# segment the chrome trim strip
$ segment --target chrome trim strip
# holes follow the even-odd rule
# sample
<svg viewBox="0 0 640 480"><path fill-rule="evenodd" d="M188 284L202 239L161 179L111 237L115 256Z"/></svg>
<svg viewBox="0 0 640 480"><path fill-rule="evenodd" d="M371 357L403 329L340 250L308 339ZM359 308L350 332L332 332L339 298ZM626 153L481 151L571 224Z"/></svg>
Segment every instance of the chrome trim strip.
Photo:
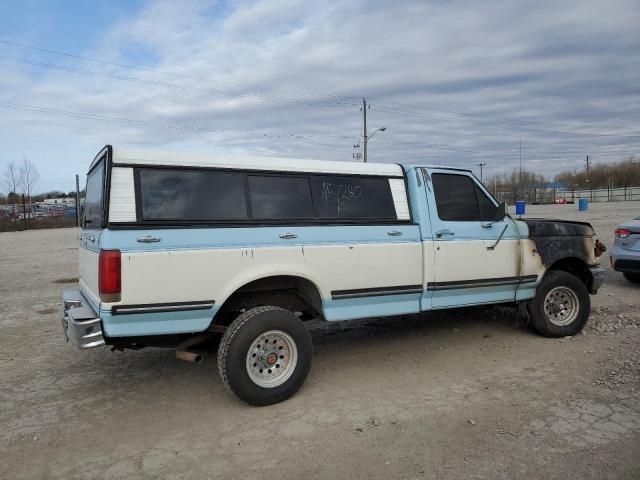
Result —
<svg viewBox="0 0 640 480"><path fill-rule="evenodd" d="M134 314L171 312L195 310L203 310L212 308L215 304L215 301L209 300L210 301L187 302L166 303L148 304L113 306L111 310L112 315Z"/></svg>
<svg viewBox="0 0 640 480"><path fill-rule="evenodd" d="M513 285L533 283L538 279L537 275L527 275L529 276L479 279L445 282L435 282L428 285L426 290L431 291L437 291L454 289L475 288L509 285Z"/></svg>
<svg viewBox="0 0 640 480"><path fill-rule="evenodd" d="M409 285L407 286L381 287L361 289L332 291L331 296L333 300L379 296L399 295L421 293L423 290L422 285Z"/></svg>

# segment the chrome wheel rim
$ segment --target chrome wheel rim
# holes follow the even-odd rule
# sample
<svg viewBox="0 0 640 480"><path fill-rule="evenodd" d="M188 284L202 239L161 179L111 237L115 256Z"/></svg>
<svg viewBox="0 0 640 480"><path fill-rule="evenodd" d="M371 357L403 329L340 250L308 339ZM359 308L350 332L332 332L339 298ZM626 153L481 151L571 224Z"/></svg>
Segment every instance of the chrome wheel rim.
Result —
<svg viewBox="0 0 640 480"><path fill-rule="evenodd" d="M247 353L246 362L246 368L250 379L256 384L264 388L274 388L283 384L290 378L294 371L298 360L298 353L295 341L289 334L279 330L270 330L259 335L252 343Z"/></svg>
<svg viewBox="0 0 640 480"><path fill-rule="evenodd" d="M570 289L566 287L555 287L547 293L544 302L544 310L548 320L553 324L559 326L565 326L570 324L577 318L579 310L579 302L576 294Z"/></svg>

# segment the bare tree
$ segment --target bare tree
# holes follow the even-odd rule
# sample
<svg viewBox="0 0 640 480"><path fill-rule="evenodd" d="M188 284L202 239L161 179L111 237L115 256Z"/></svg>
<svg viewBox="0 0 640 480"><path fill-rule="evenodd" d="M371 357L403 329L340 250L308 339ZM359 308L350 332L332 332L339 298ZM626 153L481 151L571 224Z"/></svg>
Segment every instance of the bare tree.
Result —
<svg viewBox="0 0 640 480"><path fill-rule="evenodd" d="M556 180L571 186L575 185L578 188L605 188L609 185L620 187L636 186L640 185L640 161L632 156L619 162L613 163L602 163L592 166L588 173L586 170L570 171L563 172L556 176Z"/></svg>
<svg viewBox="0 0 640 480"><path fill-rule="evenodd" d="M15 161L11 161L6 167L3 173L3 182L7 190L7 201L8 203L13 195L12 210L12 216L15 227L16 219L16 209L15 200L20 184L20 174L19 169Z"/></svg>
<svg viewBox="0 0 640 480"><path fill-rule="evenodd" d="M30 218L31 214L31 196L37 186L40 176L35 164L29 160L23 157L23 161L19 173L20 184L26 197L28 208L27 218Z"/></svg>

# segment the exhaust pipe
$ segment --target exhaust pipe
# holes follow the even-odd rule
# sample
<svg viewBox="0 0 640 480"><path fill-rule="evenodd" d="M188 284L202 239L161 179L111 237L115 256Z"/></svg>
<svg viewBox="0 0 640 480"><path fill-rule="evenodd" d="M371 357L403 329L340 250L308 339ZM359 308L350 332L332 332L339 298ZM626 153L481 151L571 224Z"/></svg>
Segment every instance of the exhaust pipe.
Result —
<svg viewBox="0 0 640 480"><path fill-rule="evenodd" d="M189 362L199 364L203 363L204 359L203 355L189 351L187 349L204 341L208 339L208 335L204 334L205 335L196 335L184 341L176 347L176 358Z"/></svg>
<svg viewBox="0 0 640 480"><path fill-rule="evenodd" d="M198 364L202 364L204 360L203 356L200 354L184 350L176 350L176 358L189 362Z"/></svg>

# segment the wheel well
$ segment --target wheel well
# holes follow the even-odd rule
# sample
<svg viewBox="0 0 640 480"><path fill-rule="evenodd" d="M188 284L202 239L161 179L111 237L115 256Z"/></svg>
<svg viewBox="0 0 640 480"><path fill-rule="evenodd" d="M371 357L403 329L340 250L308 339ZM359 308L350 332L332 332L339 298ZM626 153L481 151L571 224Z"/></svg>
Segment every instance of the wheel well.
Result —
<svg viewBox="0 0 640 480"><path fill-rule="evenodd" d="M552 264L548 271L557 270L564 271L573 275L580 279L587 289L590 290L591 288L592 277L588 267L582 260L574 257L567 257L559 260Z"/></svg>
<svg viewBox="0 0 640 480"><path fill-rule="evenodd" d="M278 306L293 312L299 312L302 319L306 320L322 316L322 303L318 288L310 281L301 277L289 276L273 276L256 280L246 284L235 291L223 304L214 319L213 324L222 325L229 325L242 311L256 306L269 305Z"/></svg>

